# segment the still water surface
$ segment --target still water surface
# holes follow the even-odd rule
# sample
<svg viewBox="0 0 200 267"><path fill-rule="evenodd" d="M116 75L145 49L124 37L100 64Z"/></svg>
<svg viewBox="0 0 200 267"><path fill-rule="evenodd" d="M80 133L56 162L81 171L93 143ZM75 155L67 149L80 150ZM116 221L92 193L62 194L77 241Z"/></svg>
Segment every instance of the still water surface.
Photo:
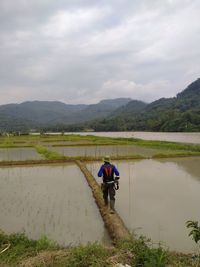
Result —
<svg viewBox="0 0 200 267"><path fill-rule="evenodd" d="M71 157L79 156L83 156L87 157L91 156L96 157L102 157L108 154L108 155L113 156L121 156L138 154L144 156L150 157L155 154L159 152L160 152L160 150L145 148L137 146L127 145L104 145L100 146L88 146L60 147L49 147L49 150L52 150L62 154L65 156L73 156Z"/></svg>
<svg viewBox="0 0 200 267"><path fill-rule="evenodd" d="M36 152L37 151L33 148L0 148L0 161L6 161L17 160L15 161L22 160L31 160L42 159L42 156Z"/></svg>
<svg viewBox="0 0 200 267"><path fill-rule="evenodd" d="M200 221L200 210L199 206L200 200L200 158L184 158L186 159L158 160L124 161L117 161L115 162L120 172L120 189L117 193L116 200L116 209L124 221L127 227L139 235L144 235L151 238L156 243L161 242L172 250L185 252L194 251L195 247L194 243L188 235L189 232L185 224L187 220L195 220ZM101 162L88 164L90 170L97 178L96 174ZM102 179L98 178L99 183Z"/></svg>
<svg viewBox="0 0 200 267"><path fill-rule="evenodd" d="M187 133L177 132L173 133L169 132L137 132L131 131L133 132L92 132L68 133L64 133L67 134L71 134L90 135L99 136L110 137L114 137L133 138L138 138L146 140L152 140L169 141L178 142L189 143L193 143L200 144L200 134L199 132L191 133Z"/></svg>
<svg viewBox="0 0 200 267"><path fill-rule="evenodd" d="M108 236L105 230L104 225L89 188L84 177L76 165L65 165L61 166L45 166L0 168L0 228L8 233L17 232L25 232L30 238L37 239L44 234L61 245L68 245L72 244L92 242L98 240L98 241L107 242Z"/></svg>

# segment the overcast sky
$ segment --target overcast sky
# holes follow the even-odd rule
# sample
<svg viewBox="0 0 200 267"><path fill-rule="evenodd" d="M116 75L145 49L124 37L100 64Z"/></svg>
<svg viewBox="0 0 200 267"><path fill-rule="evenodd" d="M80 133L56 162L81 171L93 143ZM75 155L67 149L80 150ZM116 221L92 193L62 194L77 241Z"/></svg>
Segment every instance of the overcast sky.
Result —
<svg viewBox="0 0 200 267"><path fill-rule="evenodd" d="M84 103L95 103L102 99L124 97L150 102L159 98L174 96L190 83L200 77L200 0L0 0L0 104L19 103L29 100L56 100L71 104Z"/></svg>

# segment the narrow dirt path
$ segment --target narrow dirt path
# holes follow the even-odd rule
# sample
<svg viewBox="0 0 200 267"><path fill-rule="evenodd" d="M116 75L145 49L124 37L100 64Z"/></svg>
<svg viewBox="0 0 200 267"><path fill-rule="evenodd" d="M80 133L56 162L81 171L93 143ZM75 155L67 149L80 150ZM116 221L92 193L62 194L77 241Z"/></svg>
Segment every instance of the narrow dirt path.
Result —
<svg viewBox="0 0 200 267"><path fill-rule="evenodd" d="M99 185L96 181L92 174L89 171L84 163L80 161L76 161L77 165L79 166L87 181L92 190L92 192L103 219L105 226L107 229L111 238L113 241L122 239L126 238L130 236L130 234L119 215L118 215L116 211L114 214L111 214L109 208L105 207L103 199L101 190Z"/></svg>

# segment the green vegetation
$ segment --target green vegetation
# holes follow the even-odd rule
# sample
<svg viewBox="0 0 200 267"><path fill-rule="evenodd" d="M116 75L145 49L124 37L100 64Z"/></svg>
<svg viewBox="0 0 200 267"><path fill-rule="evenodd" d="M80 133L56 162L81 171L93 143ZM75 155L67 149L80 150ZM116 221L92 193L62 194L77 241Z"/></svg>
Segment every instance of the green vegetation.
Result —
<svg viewBox="0 0 200 267"><path fill-rule="evenodd" d="M48 127L53 128L57 131L61 131L59 129L60 125L67 125L70 123L78 123L98 118L102 118L107 116L120 107L128 103L132 99L126 98L120 98L111 100L111 99L100 101L99 103L90 105L70 105L57 101L34 101L24 102L20 104L4 105L0 107L0 132L8 131L23 132L27 132L31 129L37 129L37 131L41 131L43 129Z"/></svg>
<svg viewBox="0 0 200 267"><path fill-rule="evenodd" d="M65 159L65 157L64 156L59 154L59 153L52 151L50 151L46 148L40 145L40 146L38 145L34 147L36 148L36 149L39 154L43 155L46 159L50 160L54 160Z"/></svg>
<svg viewBox="0 0 200 267"><path fill-rule="evenodd" d="M158 267L167 266L194 266L194 262L191 256L176 253L172 253L160 246L156 247L151 244L150 240L143 238L132 238L118 241L114 247L106 247L97 243L72 247L67 249L59 248L45 236L41 237L38 241L30 240L22 234L7 235L0 232L0 266L5 267L17 266L23 262L24 266L51 267L56 266L60 267L109 266L113 266L118 262L130 264L132 266ZM27 145L31 145L48 160L74 160L78 159L87 160L97 160L102 158L92 157L66 157L50 150L40 144L43 142L53 144L57 142L69 142L68 146L75 145L118 145L139 146L159 150L160 152L155 153L153 157L198 156L200 155L200 145L187 144L183 144L172 142L148 141L131 138L113 138L92 136L68 135L32 136L22 136L0 137L0 144L15 147ZM188 224L188 227L197 227L193 231L191 235L199 241L200 235L195 231L200 229L198 224ZM141 155L131 155L129 156L120 156L112 157L112 159L120 159L143 158ZM46 259L41 260L41 253L45 252L49 255ZM2 251L9 246L8 250ZM28 264L30 259L32 265Z"/></svg>
<svg viewBox="0 0 200 267"><path fill-rule="evenodd" d="M61 146L65 147L69 146L73 147L78 146L89 146L116 145L120 146L121 145L139 147L143 147L148 149L153 149L151 154L153 158L176 157L196 156L200 156L200 144L186 144L173 142L159 141L152 141L144 140L133 138L121 138L101 137L89 135L85 136L77 135L71 134L73 135L36 135L38 136L30 135L16 136L4 137L0 137L0 148L5 148L35 147L37 151L45 157L45 159L52 160L78 160L76 159L85 160L101 160L101 157L90 156L70 157L65 156L61 155L57 152L51 151L44 145L48 145L52 147ZM130 155L116 155L111 158L113 159L136 159L149 158L149 153L147 157L144 152L140 155L136 154Z"/></svg>
<svg viewBox="0 0 200 267"><path fill-rule="evenodd" d="M198 225L198 221L187 221L186 224L187 228L192 228L192 229L189 234L189 236L192 236L192 238L197 244L200 240L200 226Z"/></svg>
<svg viewBox="0 0 200 267"><path fill-rule="evenodd" d="M82 131L86 130L103 131L150 131L179 132L195 132L200 131L200 79L197 79L174 98L162 98L148 104L140 101L122 98L123 99L103 100L97 104L89 105L69 105L59 102L38 101L26 102L19 104L8 105L0 106L0 132L28 132L31 128L40 132L43 131L57 132L66 131Z"/></svg>
<svg viewBox="0 0 200 267"><path fill-rule="evenodd" d="M143 237L141 237L137 240L131 238L121 242L122 241L119 242L118 247L124 252L126 252L126 254L133 255L133 257L130 261L131 266L144 266L148 267L152 266L163 267L167 265L170 261L170 257L169 252L165 250L160 246L156 247L152 247L150 240L147 239Z"/></svg>
<svg viewBox="0 0 200 267"><path fill-rule="evenodd" d="M55 242L49 240L46 236L42 236L39 240L31 240L27 238L24 234L14 234L8 235L2 232L0 232L0 267L2 263L2 262L8 264L8 266L13 266L13 263L19 262L23 259L27 258L28 257L37 255L38 252L43 250L47 250L57 249L58 247ZM7 247L9 248L3 252L2 251Z"/></svg>
<svg viewBox="0 0 200 267"><path fill-rule="evenodd" d="M130 102L124 107L119 110L114 114L103 119L96 120L85 124L79 125L71 125L75 131L75 126L84 129L84 127L91 128L97 131L150 131L173 132L195 132L200 131L200 79L198 79L191 84L183 91L173 98L162 98L151 103L150 104L141 106L143 108L138 110L134 108L137 106L134 100ZM69 129L65 128L66 131L71 129L68 125Z"/></svg>
<svg viewBox="0 0 200 267"><path fill-rule="evenodd" d="M74 247L70 247L66 249L60 248L54 243L45 237L43 237L37 241L28 239L24 234L17 234L7 235L1 232L0 235L0 266L14 267L13 266L51 267L55 266L60 267L86 267L90 266L97 267L111 267L118 263L128 264L134 267L142 266L147 267L184 266L193 266L193 258L189 255L179 254L170 252L160 246L156 247L152 245L151 241L143 237L137 239L133 237L117 242L114 247L109 247L96 243L90 243L86 245L81 245ZM1 252L5 245L10 244L10 247L2 253Z"/></svg>
<svg viewBox="0 0 200 267"><path fill-rule="evenodd" d="M200 226L198 225L198 221L187 221L186 224L187 228L191 228L192 229L189 234L198 246L198 255L196 255L193 257L195 262L196 262L195 266L199 266L200 264L200 243L199 245L198 243L200 240Z"/></svg>
<svg viewBox="0 0 200 267"><path fill-rule="evenodd" d="M110 250L107 249L101 245L97 243L93 243L95 244L89 244L85 246L81 245L77 247L71 249L68 259L66 261L63 266L68 267L78 266L82 267L95 266L104 267L111 266L111 265L107 260L112 254L114 251L114 249Z"/></svg>
<svg viewBox="0 0 200 267"><path fill-rule="evenodd" d="M187 151L189 152L170 152L158 153L153 155L152 158L167 158L182 157L196 156L200 156L200 152L193 152Z"/></svg>
<svg viewBox="0 0 200 267"><path fill-rule="evenodd" d="M185 144L173 142L161 141L155 141L143 140L135 138L123 138L105 137L93 136L91 133L85 136L72 134L70 135L28 135L20 136L0 137L0 145L7 145L18 146L22 146L26 145L33 146L43 143L56 143L65 142L64 146L87 145L134 145L152 148L165 149L181 150L200 151L200 145L189 144Z"/></svg>

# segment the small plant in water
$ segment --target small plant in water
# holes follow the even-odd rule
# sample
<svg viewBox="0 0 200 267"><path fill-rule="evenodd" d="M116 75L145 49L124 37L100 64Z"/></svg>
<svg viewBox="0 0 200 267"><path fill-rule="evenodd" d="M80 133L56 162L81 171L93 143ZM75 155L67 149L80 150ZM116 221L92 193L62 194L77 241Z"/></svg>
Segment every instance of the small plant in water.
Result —
<svg viewBox="0 0 200 267"><path fill-rule="evenodd" d="M200 244L198 243L200 240L200 226L198 225L198 221L187 221L186 223L186 227L192 229L189 234L189 236L192 236L192 239L196 242L194 243L198 244L198 255L193 255L193 258L196 263L196 266L199 266L200 262Z"/></svg>
<svg viewBox="0 0 200 267"><path fill-rule="evenodd" d="M189 236L192 236L192 238L197 244L200 240L200 226L198 226L198 221L187 221L186 224L187 228L192 228L192 229L189 234Z"/></svg>

